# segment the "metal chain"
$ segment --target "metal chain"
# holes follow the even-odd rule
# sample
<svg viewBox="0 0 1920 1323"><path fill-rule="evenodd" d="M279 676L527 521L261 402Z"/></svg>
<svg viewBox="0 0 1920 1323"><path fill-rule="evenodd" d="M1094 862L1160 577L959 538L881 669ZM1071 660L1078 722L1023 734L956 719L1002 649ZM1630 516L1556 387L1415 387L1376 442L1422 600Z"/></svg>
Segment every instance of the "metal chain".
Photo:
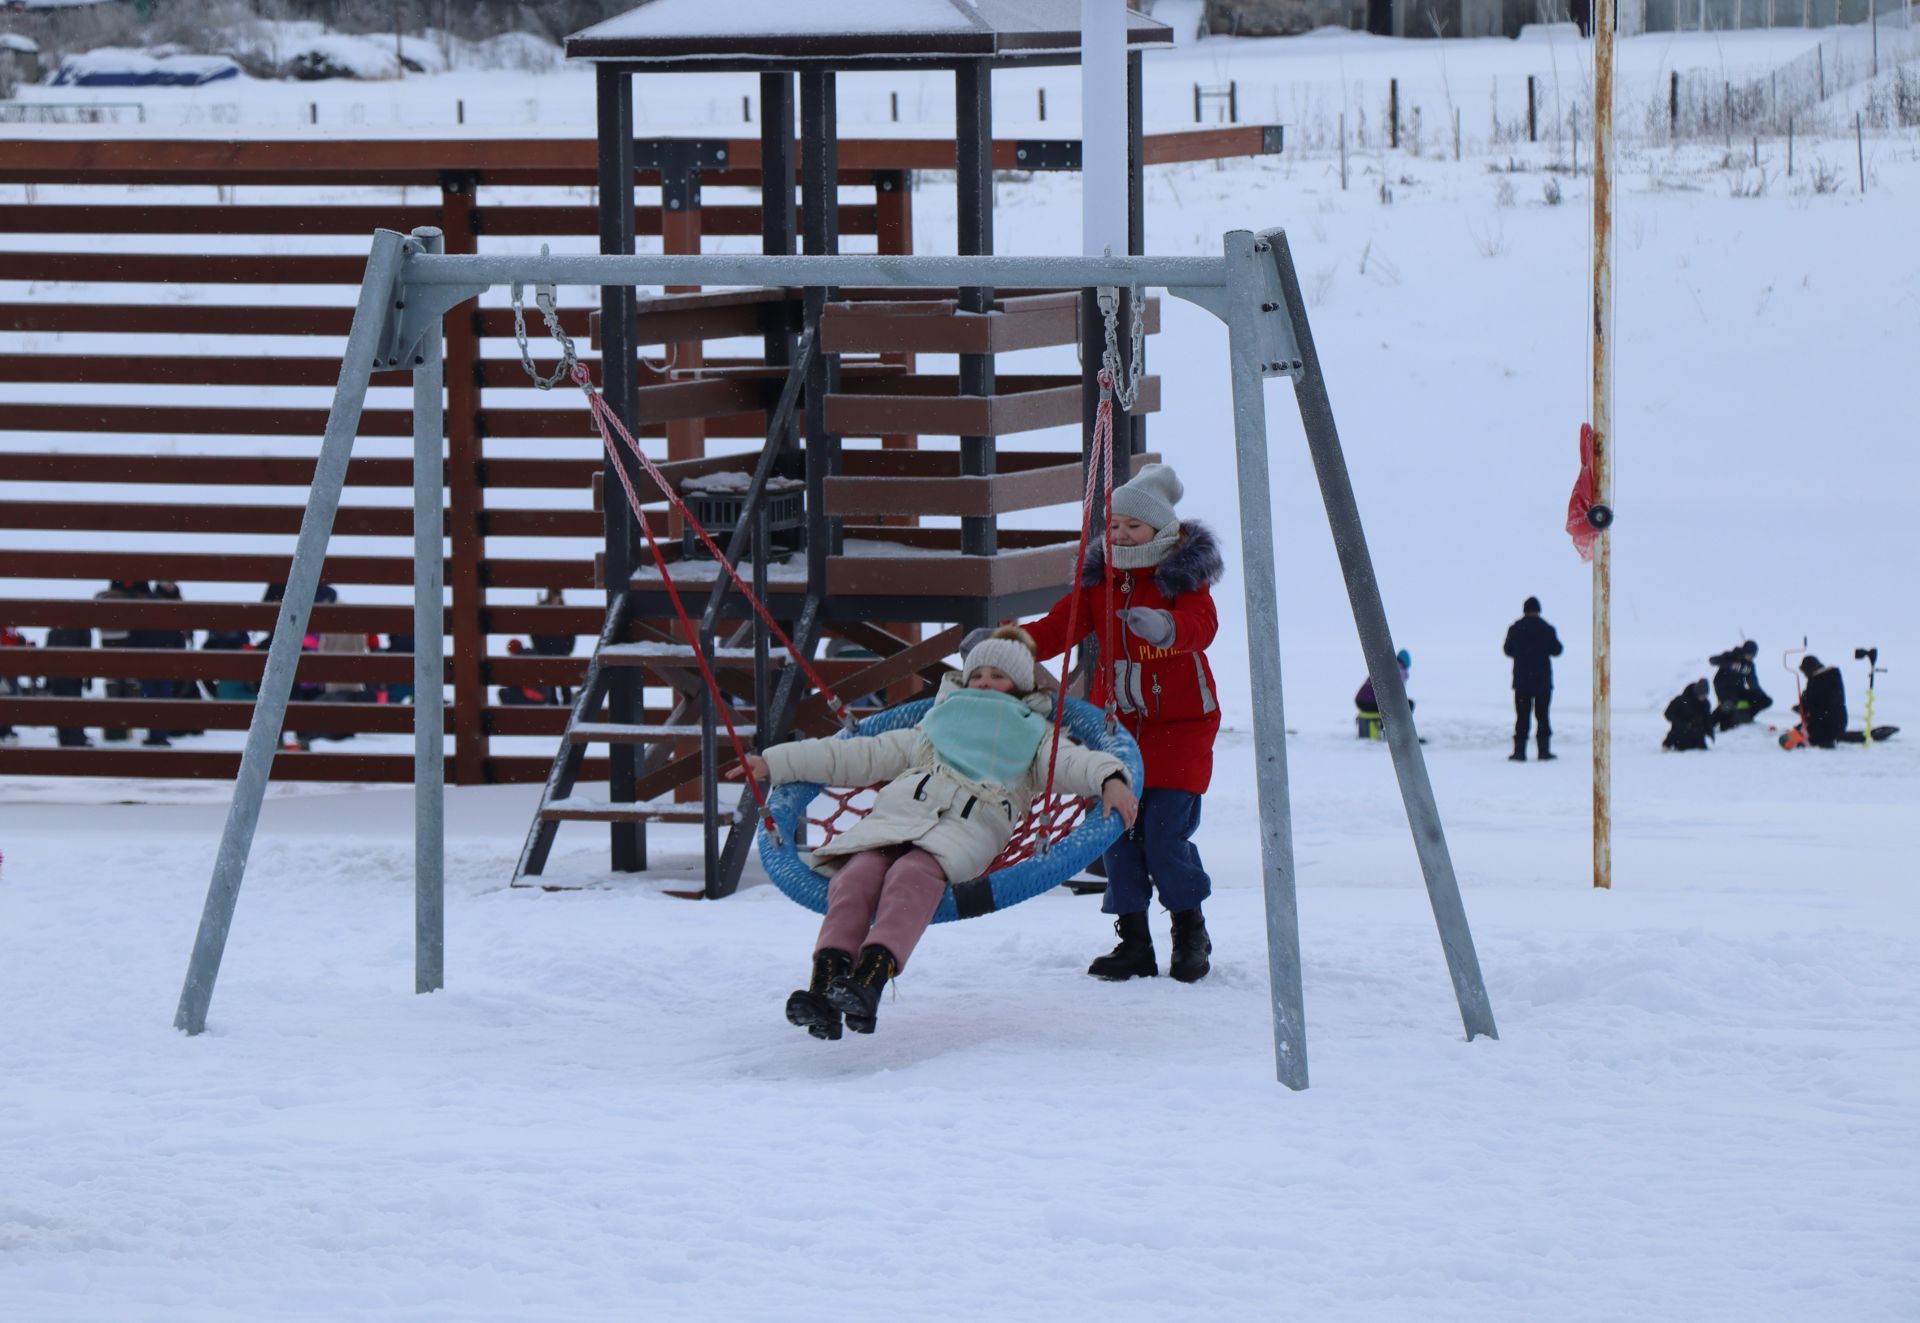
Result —
<svg viewBox="0 0 1920 1323"><path fill-rule="evenodd" d="M1123 374L1118 341L1119 291L1101 297L1104 326L1104 343L1101 363L1113 380L1113 396L1123 411L1131 412L1137 399L1140 382L1144 374L1144 307L1143 292L1138 286L1128 290L1132 314L1130 329L1130 360Z"/></svg>
<svg viewBox="0 0 1920 1323"><path fill-rule="evenodd" d="M539 390L548 391L569 376L577 358L574 342L563 328L557 314L555 286L541 283L535 286L535 303L543 318L549 333L561 348L561 360L551 375L542 376L535 366L531 355L523 305L523 285L514 282L510 294L514 330L523 368ZM549 256L548 246L543 244L540 255Z"/></svg>

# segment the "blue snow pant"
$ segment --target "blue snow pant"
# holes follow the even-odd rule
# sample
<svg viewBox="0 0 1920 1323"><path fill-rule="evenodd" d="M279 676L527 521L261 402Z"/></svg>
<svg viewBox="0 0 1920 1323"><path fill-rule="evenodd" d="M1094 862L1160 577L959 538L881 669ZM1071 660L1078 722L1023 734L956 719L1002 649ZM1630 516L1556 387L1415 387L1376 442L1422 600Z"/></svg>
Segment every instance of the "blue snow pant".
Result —
<svg viewBox="0 0 1920 1323"><path fill-rule="evenodd" d="M1104 856L1108 882L1102 906L1104 913L1120 915L1144 912L1149 907L1156 884L1164 908L1176 912L1191 909L1209 897L1212 883L1190 838L1200 823L1202 796L1171 788L1148 788L1140 798L1140 809L1134 829L1123 834Z"/></svg>

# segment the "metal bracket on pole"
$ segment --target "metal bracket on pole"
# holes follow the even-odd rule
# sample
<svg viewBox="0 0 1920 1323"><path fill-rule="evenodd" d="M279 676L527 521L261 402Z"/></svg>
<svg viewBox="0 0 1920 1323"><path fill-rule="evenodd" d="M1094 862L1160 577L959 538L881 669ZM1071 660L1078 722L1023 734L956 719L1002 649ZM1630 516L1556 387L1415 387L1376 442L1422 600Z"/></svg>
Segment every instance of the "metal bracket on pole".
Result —
<svg viewBox="0 0 1920 1323"><path fill-rule="evenodd" d="M1252 325L1245 330L1254 337L1257 365L1262 378L1285 377L1298 381L1303 373L1303 363L1294 329L1288 315L1277 269L1264 261L1245 277L1259 283L1252 300ZM1168 286L1167 293L1202 307L1231 326L1232 298L1230 287L1218 285L1194 286ZM1261 232L1254 240L1254 251L1264 255L1283 234L1279 229Z"/></svg>
<svg viewBox="0 0 1920 1323"><path fill-rule="evenodd" d="M1034 140L1016 140L1014 153L1018 169L1033 171L1079 171L1082 167L1083 145L1079 140L1059 140L1038 139Z"/></svg>
<svg viewBox="0 0 1920 1323"><path fill-rule="evenodd" d="M730 152L727 140L638 139L634 144L635 163L638 169L659 171L663 210L684 213L700 207L701 172L711 170L725 170L729 165Z"/></svg>
<svg viewBox="0 0 1920 1323"><path fill-rule="evenodd" d="M484 284L461 286L424 285L410 288L406 279L406 263L422 254L437 254L438 244L444 241L441 230L422 226L403 242L401 263L387 300L374 359L374 370L412 369L425 363L423 342L429 334L440 335L445 315L458 305L487 291L492 286Z"/></svg>

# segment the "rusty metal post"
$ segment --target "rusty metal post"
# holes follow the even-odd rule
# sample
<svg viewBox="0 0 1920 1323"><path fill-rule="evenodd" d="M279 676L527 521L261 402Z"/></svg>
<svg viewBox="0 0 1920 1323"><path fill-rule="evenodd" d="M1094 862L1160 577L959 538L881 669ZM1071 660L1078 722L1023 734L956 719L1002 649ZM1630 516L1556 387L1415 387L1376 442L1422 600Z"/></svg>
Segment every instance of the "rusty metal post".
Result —
<svg viewBox="0 0 1920 1323"><path fill-rule="evenodd" d="M1594 74L1595 102L1593 152L1592 402L1594 502L1613 509L1612 459L1613 201L1610 193L1615 162L1613 126L1615 11L1611 1L1597 6L1594 27ZM1592 706L1593 886L1611 887L1611 763L1610 588L1611 526L1598 530L1594 543L1592 593Z"/></svg>

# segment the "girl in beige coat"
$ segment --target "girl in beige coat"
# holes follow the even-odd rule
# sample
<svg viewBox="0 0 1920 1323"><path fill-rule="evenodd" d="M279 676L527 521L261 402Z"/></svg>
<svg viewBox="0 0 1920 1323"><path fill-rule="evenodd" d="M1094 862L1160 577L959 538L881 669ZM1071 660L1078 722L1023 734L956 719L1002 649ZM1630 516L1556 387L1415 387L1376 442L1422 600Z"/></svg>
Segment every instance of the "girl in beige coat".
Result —
<svg viewBox="0 0 1920 1323"><path fill-rule="evenodd" d="M873 1032L881 989L903 968L951 882L978 878L999 854L1045 784L1051 747L1051 697L1036 691L1033 642L1022 630L1005 627L966 655L963 672L946 676L930 710L918 725L867 737L798 741L747 756L752 774L770 784L796 781L855 786L884 782L870 813L853 828L813 852L816 862L839 865L828 887L828 909L817 940L809 989L793 993L786 1008L789 1021L826 1040L841 1037L841 1018L858 1033ZM1098 797L1131 828L1138 805L1119 759L1062 739L1054 784L1068 794Z"/></svg>

